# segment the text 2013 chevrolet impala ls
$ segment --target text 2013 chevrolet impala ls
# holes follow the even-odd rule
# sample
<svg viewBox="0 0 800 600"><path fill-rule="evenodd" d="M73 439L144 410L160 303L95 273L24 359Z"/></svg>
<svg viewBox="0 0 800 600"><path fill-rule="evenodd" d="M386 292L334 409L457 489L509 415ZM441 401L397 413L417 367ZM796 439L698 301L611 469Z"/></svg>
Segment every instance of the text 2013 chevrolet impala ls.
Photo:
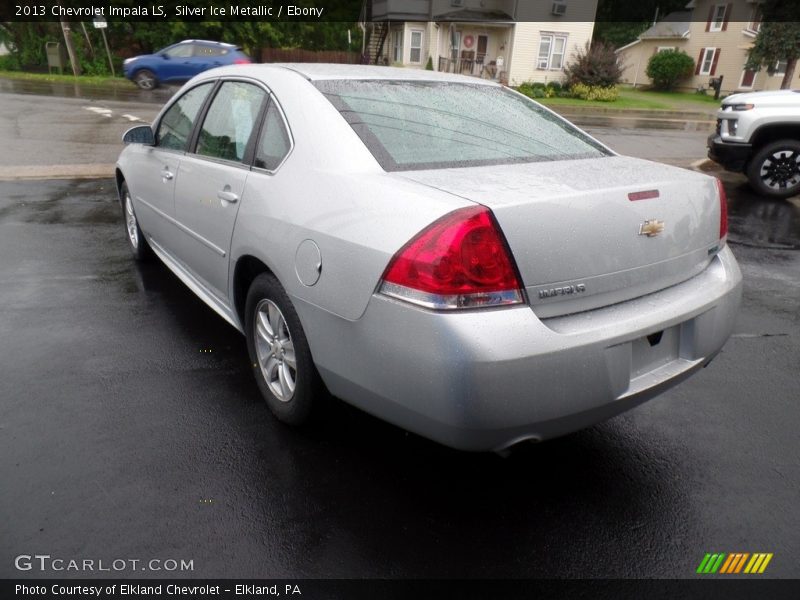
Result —
<svg viewBox="0 0 800 600"><path fill-rule="evenodd" d="M295 424L305 421L319 395L327 391L374 415L452 447L471 450L503 450L523 440L542 440L588 426L628 409L670 387L710 361L730 335L741 296L741 273L727 244L726 200L720 182L706 175L618 155L545 108L497 84L473 78L386 67L287 64L228 67L205 72L184 85L150 126L129 130L116 174L129 245L137 260L154 253L211 308L245 334L255 377L270 409L282 421Z"/></svg>

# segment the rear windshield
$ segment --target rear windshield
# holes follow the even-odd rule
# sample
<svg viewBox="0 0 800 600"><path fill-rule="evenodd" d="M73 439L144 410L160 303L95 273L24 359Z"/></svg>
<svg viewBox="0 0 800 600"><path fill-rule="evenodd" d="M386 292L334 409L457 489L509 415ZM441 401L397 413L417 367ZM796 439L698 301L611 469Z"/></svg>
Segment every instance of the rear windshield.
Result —
<svg viewBox="0 0 800 600"><path fill-rule="evenodd" d="M341 113L386 171L461 167L601 157L610 154L604 148L573 127L527 99L504 88L478 84L379 80L327 80L314 83Z"/></svg>

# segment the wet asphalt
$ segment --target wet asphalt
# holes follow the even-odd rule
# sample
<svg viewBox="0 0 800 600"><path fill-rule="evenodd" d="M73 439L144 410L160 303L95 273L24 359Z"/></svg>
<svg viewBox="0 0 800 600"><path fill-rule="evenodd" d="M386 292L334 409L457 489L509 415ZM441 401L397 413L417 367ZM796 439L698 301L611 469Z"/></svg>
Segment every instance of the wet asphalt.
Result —
<svg viewBox="0 0 800 600"><path fill-rule="evenodd" d="M705 552L773 552L769 577L799 577L800 494L800 203L757 199L736 175L725 178L730 198L731 242L745 275L744 301L733 338L709 367L673 390L631 412L587 430L517 452L509 458L452 451L390 426L334 400L316 423L304 429L288 428L272 419L249 372L244 339L158 263L139 266L129 256L112 181L0 182L0 577L89 576L93 573L16 571L14 556L41 553L65 559L192 559L193 572L114 572L114 576L434 578L443 577L692 577Z"/></svg>

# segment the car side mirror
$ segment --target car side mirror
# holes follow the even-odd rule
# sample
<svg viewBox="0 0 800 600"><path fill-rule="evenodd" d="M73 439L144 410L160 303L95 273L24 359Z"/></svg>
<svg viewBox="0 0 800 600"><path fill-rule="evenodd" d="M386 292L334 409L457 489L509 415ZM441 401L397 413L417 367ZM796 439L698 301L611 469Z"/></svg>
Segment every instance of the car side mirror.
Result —
<svg viewBox="0 0 800 600"><path fill-rule="evenodd" d="M171 57L167 54L162 54L161 56L163 60L167 60Z"/></svg>
<svg viewBox="0 0 800 600"><path fill-rule="evenodd" d="M126 131L122 137L122 142L125 144L129 144L136 143L151 146L155 145L155 139L152 128L148 125L140 125L132 128Z"/></svg>

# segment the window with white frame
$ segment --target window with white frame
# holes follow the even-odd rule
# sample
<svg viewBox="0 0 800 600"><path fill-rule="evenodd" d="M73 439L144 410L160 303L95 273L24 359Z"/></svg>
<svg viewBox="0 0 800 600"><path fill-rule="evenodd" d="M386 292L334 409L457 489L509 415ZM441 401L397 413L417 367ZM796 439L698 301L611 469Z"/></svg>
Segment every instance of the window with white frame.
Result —
<svg viewBox="0 0 800 600"><path fill-rule="evenodd" d="M747 30L753 32L757 32L760 30L762 22L762 14L760 6L756 5L752 10L751 15L749 22L747 26Z"/></svg>
<svg viewBox="0 0 800 600"><path fill-rule="evenodd" d="M710 26L710 31L716 32L722 30L725 18L727 8L727 4L719 4L714 7L711 21Z"/></svg>
<svg viewBox="0 0 800 600"><path fill-rule="evenodd" d="M700 64L700 68L699 75L709 75L712 69L714 60L714 56L717 49L715 48L705 48L703 52L702 58Z"/></svg>
<svg viewBox="0 0 800 600"><path fill-rule="evenodd" d="M422 48L423 30L411 30L410 51L410 63L421 63L422 53Z"/></svg>
<svg viewBox="0 0 800 600"><path fill-rule="evenodd" d="M669 47L668 47L661 46L657 47L657 52L672 51L676 49L677 48L673 46Z"/></svg>
<svg viewBox="0 0 800 600"><path fill-rule="evenodd" d="M788 62L786 60L782 60L777 62L773 70L772 75L775 76L783 76L785 75Z"/></svg>
<svg viewBox="0 0 800 600"><path fill-rule="evenodd" d="M567 44L567 35L543 33L541 36L538 56L537 61L537 69L546 70L561 70L563 66Z"/></svg>
<svg viewBox="0 0 800 600"><path fill-rule="evenodd" d="M391 58L392 62L397 63L402 63L403 34L403 30L399 29L392 32L392 54Z"/></svg>

